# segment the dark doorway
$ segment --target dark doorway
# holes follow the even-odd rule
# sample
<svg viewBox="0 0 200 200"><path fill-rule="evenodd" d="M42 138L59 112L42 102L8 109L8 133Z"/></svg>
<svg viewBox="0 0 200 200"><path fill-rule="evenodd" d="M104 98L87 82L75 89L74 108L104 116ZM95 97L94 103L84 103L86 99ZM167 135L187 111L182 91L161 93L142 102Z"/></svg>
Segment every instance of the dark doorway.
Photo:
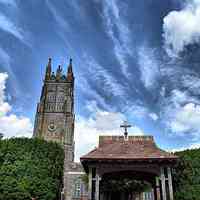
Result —
<svg viewBox="0 0 200 200"><path fill-rule="evenodd" d="M155 178L155 176L156 175L145 172L125 171L121 171L117 172L104 174L102 177L102 181L100 183L100 196L102 196L103 197L99 199L101 200L134 200L139 198L140 200L140 196L143 192L148 191L152 189Z"/></svg>
<svg viewBox="0 0 200 200"><path fill-rule="evenodd" d="M121 197L121 193L119 192L112 192L111 195L111 200L122 200Z"/></svg>

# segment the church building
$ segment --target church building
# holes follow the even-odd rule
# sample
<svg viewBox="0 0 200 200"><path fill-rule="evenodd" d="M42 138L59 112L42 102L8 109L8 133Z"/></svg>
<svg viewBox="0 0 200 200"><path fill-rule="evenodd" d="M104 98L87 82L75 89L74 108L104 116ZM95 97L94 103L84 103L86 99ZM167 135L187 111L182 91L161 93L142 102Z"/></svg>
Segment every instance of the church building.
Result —
<svg viewBox="0 0 200 200"><path fill-rule="evenodd" d="M177 156L162 150L158 148L152 136L129 136L127 129L131 126L127 124L120 126L125 128L124 136L99 136L99 146L87 154L80 158L81 163L74 162L74 150L75 146L74 137L74 124L75 120L74 107L74 81L75 79L73 74L72 59L70 59L66 74L64 74L61 66L58 66L56 73L52 72L52 61L49 59L46 69L40 100L37 106L33 136L49 141L53 141L58 143L63 147L65 155L64 165L63 186L61 194L61 200L173 200L173 189L172 170L177 161ZM119 180L135 180L144 182L149 184L148 190L137 193L131 190L130 195L123 191L119 191L109 190L110 185L106 184L111 180L115 182ZM88 184L83 181L83 176L88 177Z"/></svg>

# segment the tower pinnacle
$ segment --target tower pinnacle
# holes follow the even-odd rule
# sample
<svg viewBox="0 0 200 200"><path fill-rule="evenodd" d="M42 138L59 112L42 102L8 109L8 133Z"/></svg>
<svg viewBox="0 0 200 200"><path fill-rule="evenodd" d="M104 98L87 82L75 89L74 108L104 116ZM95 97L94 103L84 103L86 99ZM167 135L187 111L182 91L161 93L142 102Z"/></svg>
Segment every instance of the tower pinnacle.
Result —
<svg viewBox="0 0 200 200"><path fill-rule="evenodd" d="M51 60L53 59L49 58L48 63L46 67L46 69L45 80L49 80L51 76Z"/></svg>
<svg viewBox="0 0 200 200"><path fill-rule="evenodd" d="M69 64L67 72L67 80L69 81L73 81L74 80L73 71L72 62L72 58L70 58Z"/></svg>
<svg viewBox="0 0 200 200"><path fill-rule="evenodd" d="M62 73L62 69L60 65L59 65L56 72L56 79L59 79L61 77Z"/></svg>

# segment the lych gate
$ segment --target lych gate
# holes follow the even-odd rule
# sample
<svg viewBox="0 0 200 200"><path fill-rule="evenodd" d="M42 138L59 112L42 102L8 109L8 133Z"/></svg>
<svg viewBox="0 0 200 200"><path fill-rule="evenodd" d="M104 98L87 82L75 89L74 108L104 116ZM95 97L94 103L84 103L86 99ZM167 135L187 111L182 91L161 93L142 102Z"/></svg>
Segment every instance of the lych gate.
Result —
<svg viewBox="0 0 200 200"><path fill-rule="evenodd" d="M173 200L173 190L171 170L177 160L176 156L158 148L155 143L152 136L99 136L99 145L98 147L81 158L81 162L88 176L88 188L89 200L164 200ZM119 180L125 180L124 184L139 184L141 183L148 186L148 192L141 191L141 190L129 192L118 190L117 187ZM131 180L135 180L135 182L131 183Z"/></svg>

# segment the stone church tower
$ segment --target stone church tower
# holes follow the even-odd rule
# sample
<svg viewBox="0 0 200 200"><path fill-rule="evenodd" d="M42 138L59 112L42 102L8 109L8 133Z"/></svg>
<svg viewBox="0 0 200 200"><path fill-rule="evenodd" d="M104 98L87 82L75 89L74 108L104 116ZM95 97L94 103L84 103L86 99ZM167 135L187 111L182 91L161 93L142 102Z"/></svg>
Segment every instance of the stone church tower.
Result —
<svg viewBox="0 0 200 200"><path fill-rule="evenodd" d="M86 190L81 178L84 173L83 169L80 163L74 163L74 150L75 146L74 141L74 122L75 118L74 111L74 77L72 67L72 58L70 60L66 75L63 74L61 66L58 67L55 75L52 71L51 59L50 58L46 67L46 71L40 99L40 101L37 106L34 129L33 137L37 137L42 138L48 141L54 141L62 145L65 154L64 167L63 184L63 188L61 194L61 200L80 200L87 196Z"/></svg>
<svg viewBox="0 0 200 200"><path fill-rule="evenodd" d="M52 72L51 58L49 58L48 65L47 63L45 76L41 94L40 101L37 106L34 129L34 137L42 138L48 141L54 141L59 143L64 146L67 152L67 156L68 160L73 161L74 157L74 79L72 67L72 58L70 60L66 75L63 74L61 66L58 66L56 73Z"/></svg>

